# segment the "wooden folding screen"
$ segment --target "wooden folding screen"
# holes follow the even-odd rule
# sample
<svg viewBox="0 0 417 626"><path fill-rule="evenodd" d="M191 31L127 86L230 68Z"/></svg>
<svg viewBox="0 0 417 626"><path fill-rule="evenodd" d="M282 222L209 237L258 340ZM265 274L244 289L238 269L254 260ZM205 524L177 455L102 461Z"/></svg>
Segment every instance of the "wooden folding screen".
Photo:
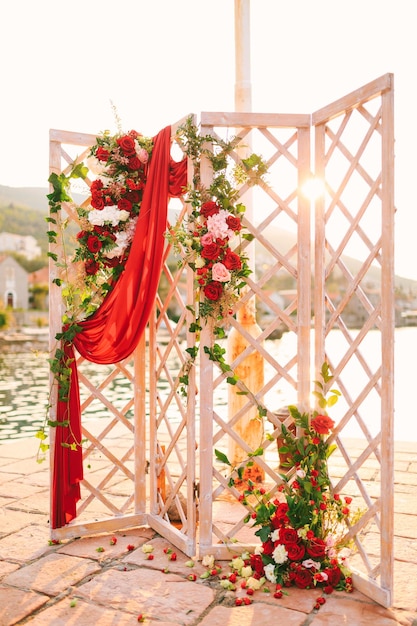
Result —
<svg viewBox="0 0 417 626"><path fill-rule="evenodd" d="M393 77L388 74L313 114L201 113L201 131L227 138L236 133L268 162L269 172L265 182L253 189L243 184L238 193L248 208L244 225L255 237L248 247L254 271L247 281L247 289L230 324L229 338L223 342L231 366L242 371L256 367L261 373L253 397L237 402L224 376L201 349L199 365L191 371L187 396L180 392L187 347L192 347L195 337L188 330L194 295L192 274L181 266L167 245L161 284L147 335L130 360L104 368L80 362L86 478L77 521L52 533L56 537L66 537L141 524L148 524L189 555L208 554L225 559L254 545L253 530L244 521L248 511L239 501L239 485L230 485L230 468L216 459L215 449L238 461L262 446L264 455L257 457L253 475L271 488L281 481L276 439L280 428L279 415L289 403L309 406L312 380L316 378L322 362L328 360L343 398L335 408L337 453L331 458L331 476L335 489L354 498L353 505L366 511L350 533L357 549L353 562L356 586L387 607L391 600L393 557L393 215ZM86 155L73 150L92 145L95 137L51 130L51 169L58 172ZM251 445L244 436L259 399L269 410ZM56 286L51 285L51 350L60 324L60 297ZM313 206L303 189L313 174L324 182L324 190ZM180 200L170 208L170 221L183 218L188 206ZM202 331L201 343L211 345L213 340L208 327ZM202 163L202 177L209 184L211 173L208 163ZM76 216L70 206L65 208L70 222ZM241 349L237 354L232 345L237 337ZM231 157L239 162L238 150Z"/></svg>

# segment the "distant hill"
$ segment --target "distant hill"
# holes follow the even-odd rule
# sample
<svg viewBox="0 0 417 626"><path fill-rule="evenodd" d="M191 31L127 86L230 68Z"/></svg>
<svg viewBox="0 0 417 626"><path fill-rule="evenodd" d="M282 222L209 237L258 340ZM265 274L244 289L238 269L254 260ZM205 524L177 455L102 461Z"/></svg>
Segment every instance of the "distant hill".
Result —
<svg viewBox="0 0 417 626"><path fill-rule="evenodd" d="M49 192L48 187L43 188L31 187L9 187L0 185L0 206L14 205L34 209L38 211L42 211L46 216L48 209L48 200L46 196Z"/></svg>
<svg viewBox="0 0 417 626"><path fill-rule="evenodd" d="M10 187L0 185L0 231L4 231L24 235L31 235L35 237L44 252L47 248L47 238L46 234L47 226L45 219L48 213L48 200L46 196L49 192L48 186L44 188L32 187ZM296 242L294 233L268 226L268 236L284 254ZM417 294L417 281L410 279L396 276L395 283L397 289ZM360 270L361 262L356 259L344 256L344 262L354 275ZM372 266L368 273L369 280L376 285L380 285L380 269ZM85 196L74 194L74 202L81 202L85 200ZM260 247L260 255L262 255L262 247Z"/></svg>

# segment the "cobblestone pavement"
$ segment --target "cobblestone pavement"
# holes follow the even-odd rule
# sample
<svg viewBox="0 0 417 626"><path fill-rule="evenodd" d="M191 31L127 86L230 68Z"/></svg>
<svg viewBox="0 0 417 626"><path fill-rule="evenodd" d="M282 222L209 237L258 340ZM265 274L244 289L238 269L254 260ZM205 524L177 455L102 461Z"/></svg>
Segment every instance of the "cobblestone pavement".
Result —
<svg viewBox="0 0 417 626"><path fill-rule="evenodd" d="M218 578L201 579L200 575L206 570L198 560L192 569L185 564L191 560L148 527L69 540L57 545L49 545L49 474L47 466L37 464L35 459L37 443L29 439L0 445L0 626L27 624L34 626L92 626L125 626L140 622L154 626L247 626L281 624L288 626L328 626L336 624L351 626L395 626L417 626L417 442L395 444L395 582L393 607L385 609L357 591L351 594L333 593L318 611L313 609L318 591L291 589L289 594L278 600L270 593L256 592L250 605L235 606L236 597L248 597L243 589L233 592L222 589ZM148 560L142 546L151 543L153 547L153 560ZM218 563L228 572L228 562ZM177 560L169 559L173 551Z"/></svg>

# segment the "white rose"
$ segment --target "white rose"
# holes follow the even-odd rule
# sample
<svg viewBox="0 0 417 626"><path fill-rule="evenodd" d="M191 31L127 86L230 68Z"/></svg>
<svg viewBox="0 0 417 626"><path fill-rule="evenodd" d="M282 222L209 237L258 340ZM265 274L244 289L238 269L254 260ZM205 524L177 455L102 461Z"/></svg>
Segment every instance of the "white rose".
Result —
<svg viewBox="0 0 417 626"><path fill-rule="evenodd" d="M232 559L231 564L232 569L237 570L235 571L240 571L243 566L244 568L245 563L243 559L241 557L237 557Z"/></svg>
<svg viewBox="0 0 417 626"><path fill-rule="evenodd" d="M210 569L214 567L215 560L213 555L205 555L202 560L202 565Z"/></svg>
<svg viewBox="0 0 417 626"><path fill-rule="evenodd" d="M250 566L246 566L241 568L240 575L244 578L248 578L252 576L253 572L252 567Z"/></svg>
<svg viewBox="0 0 417 626"><path fill-rule="evenodd" d="M280 544L274 549L272 555L273 558L276 564L281 564L288 560L288 555L284 545Z"/></svg>
<svg viewBox="0 0 417 626"><path fill-rule="evenodd" d="M254 590L257 590L261 588L265 581L265 578L257 579L251 576L247 579L247 587L248 587Z"/></svg>
<svg viewBox="0 0 417 626"><path fill-rule="evenodd" d="M264 568L265 575L268 580L273 583L276 583L277 579L275 573L275 566L271 563L267 564Z"/></svg>
<svg viewBox="0 0 417 626"><path fill-rule="evenodd" d="M200 268L204 267L206 263L204 259L200 256L197 256L195 260L195 266L196 268Z"/></svg>

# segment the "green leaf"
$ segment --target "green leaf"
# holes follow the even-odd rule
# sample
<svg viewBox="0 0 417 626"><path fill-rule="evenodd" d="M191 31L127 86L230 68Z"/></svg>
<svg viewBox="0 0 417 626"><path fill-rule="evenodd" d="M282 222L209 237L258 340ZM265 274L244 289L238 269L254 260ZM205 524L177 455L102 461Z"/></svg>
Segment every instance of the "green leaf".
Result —
<svg viewBox="0 0 417 626"><path fill-rule="evenodd" d="M214 450L216 458L216 459L225 464L231 466L231 464L226 455L220 451L216 449Z"/></svg>

